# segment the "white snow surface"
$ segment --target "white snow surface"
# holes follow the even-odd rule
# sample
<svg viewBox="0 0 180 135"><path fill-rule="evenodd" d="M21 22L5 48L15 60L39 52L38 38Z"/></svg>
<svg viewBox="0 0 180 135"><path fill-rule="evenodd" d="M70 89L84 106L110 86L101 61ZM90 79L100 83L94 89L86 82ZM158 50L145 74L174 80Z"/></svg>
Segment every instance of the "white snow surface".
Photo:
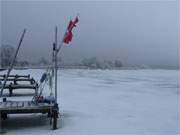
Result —
<svg viewBox="0 0 180 135"><path fill-rule="evenodd" d="M3 121L3 133L10 135L19 135L24 134L33 135L37 134L39 135L44 134L51 135L55 134L64 135L136 135L180 135L180 70L90 70L70 69L58 70L58 100L61 117L58 121L58 130L52 130L49 124L49 120L46 115L38 114L14 115L10 115L6 121ZM27 70L15 70L11 73L20 74L30 74L38 81L45 70L29 69ZM30 100L32 97L27 93L24 97L21 90L16 90L14 97L8 98L8 100ZM49 94L48 86L46 88L45 95ZM31 89L28 93L33 92Z"/></svg>

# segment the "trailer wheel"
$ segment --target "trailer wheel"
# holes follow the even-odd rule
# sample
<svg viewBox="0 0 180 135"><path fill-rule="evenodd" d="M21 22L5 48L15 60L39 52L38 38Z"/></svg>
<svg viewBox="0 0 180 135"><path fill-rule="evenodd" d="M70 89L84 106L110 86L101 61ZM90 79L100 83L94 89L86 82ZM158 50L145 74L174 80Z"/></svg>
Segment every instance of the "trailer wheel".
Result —
<svg viewBox="0 0 180 135"><path fill-rule="evenodd" d="M8 119L7 118L7 113L1 113L1 118L4 120Z"/></svg>

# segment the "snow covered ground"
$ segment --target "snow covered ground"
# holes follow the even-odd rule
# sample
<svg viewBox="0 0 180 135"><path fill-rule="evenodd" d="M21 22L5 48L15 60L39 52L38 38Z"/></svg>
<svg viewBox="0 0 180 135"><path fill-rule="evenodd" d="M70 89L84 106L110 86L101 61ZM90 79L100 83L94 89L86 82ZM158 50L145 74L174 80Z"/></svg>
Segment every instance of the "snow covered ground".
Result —
<svg viewBox="0 0 180 135"><path fill-rule="evenodd" d="M176 70L78 70L60 70L58 73L59 80L58 81L58 100L62 117L59 120L59 129L53 131L50 129L49 122L45 115L34 114L28 115L11 115L7 120L3 122L3 130L7 135L34 134L49 134L72 135L88 135L86 134L98 135L103 134L114 135L142 135L152 135L176 135L180 134L180 71ZM42 70L20 70L12 72L19 73L31 74L38 80L44 71ZM20 94L21 90L14 91L20 95L18 96L11 98L11 100L24 99ZM25 99L31 99L27 93Z"/></svg>

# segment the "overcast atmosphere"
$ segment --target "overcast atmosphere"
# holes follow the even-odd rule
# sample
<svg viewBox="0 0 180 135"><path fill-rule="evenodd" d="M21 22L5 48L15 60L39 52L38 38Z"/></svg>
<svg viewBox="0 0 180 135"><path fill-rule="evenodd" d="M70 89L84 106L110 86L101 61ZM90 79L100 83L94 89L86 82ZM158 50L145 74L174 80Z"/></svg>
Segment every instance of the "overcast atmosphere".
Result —
<svg viewBox="0 0 180 135"><path fill-rule="evenodd" d="M0 0L0 134L15 135L25 134L40 135L51 134L56 135L148 135L180 135L180 72L180 0L67 0Z"/></svg>
<svg viewBox="0 0 180 135"><path fill-rule="evenodd" d="M52 45L54 38L54 27L57 25L59 29L59 41L62 41L62 36L70 19L75 17L79 13L79 24L74 30L74 34L73 41L68 46L64 46L60 55L64 61L79 61L84 58L96 57L102 60L106 59L110 60L119 59L126 65L131 65L135 64L139 65L143 64L152 66L152 65L177 67L179 62L179 29L180 31L179 22L179 2L102 2L84 2L80 1L75 2L41 1L24 1L26 2L18 1L1 1L1 11L2 39L2 44L8 44L16 46L23 28L27 28L27 32L18 58L23 57L23 59L31 61L37 61L42 57L50 58Z"/></svg>

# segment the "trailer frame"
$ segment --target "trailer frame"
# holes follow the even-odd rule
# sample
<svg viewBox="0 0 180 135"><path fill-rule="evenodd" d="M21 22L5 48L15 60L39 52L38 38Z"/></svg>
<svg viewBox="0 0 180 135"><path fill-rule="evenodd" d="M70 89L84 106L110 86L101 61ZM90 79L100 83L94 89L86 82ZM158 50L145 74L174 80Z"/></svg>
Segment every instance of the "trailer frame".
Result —
<svg viewBox="0 0 180 135"><path fill-rule="evenodd" d="M0 117L2 120L6 120L7 119L9 114L23 114L40 113L47 114L48 117L50 117L50 121L54 121L52 123L52 130L57 129L57 119L59 116L59 111L58 104L54 103L38 103L31 101L7 101L6 98L3 98L3 102L0 102Z"/></svg>
<svg viewBox="0 0 180 135"><path fill-rule="evenodd" d="M6 75L0 75L0 88L5 87L2 89L8 89L9 91L9 97L13 96L13 90L18 89L33 89L35 91L35 95L37 95L39 86L38 84L39 83L35 81L35 79L30 77L30 75L19 75L15 74L17 75L9 75L7 78ZM5 80L6 78L6 82L9 82L7 83L3 86L3 84ZM26 83L27 84L22 84L22 83Z"/></svg>

